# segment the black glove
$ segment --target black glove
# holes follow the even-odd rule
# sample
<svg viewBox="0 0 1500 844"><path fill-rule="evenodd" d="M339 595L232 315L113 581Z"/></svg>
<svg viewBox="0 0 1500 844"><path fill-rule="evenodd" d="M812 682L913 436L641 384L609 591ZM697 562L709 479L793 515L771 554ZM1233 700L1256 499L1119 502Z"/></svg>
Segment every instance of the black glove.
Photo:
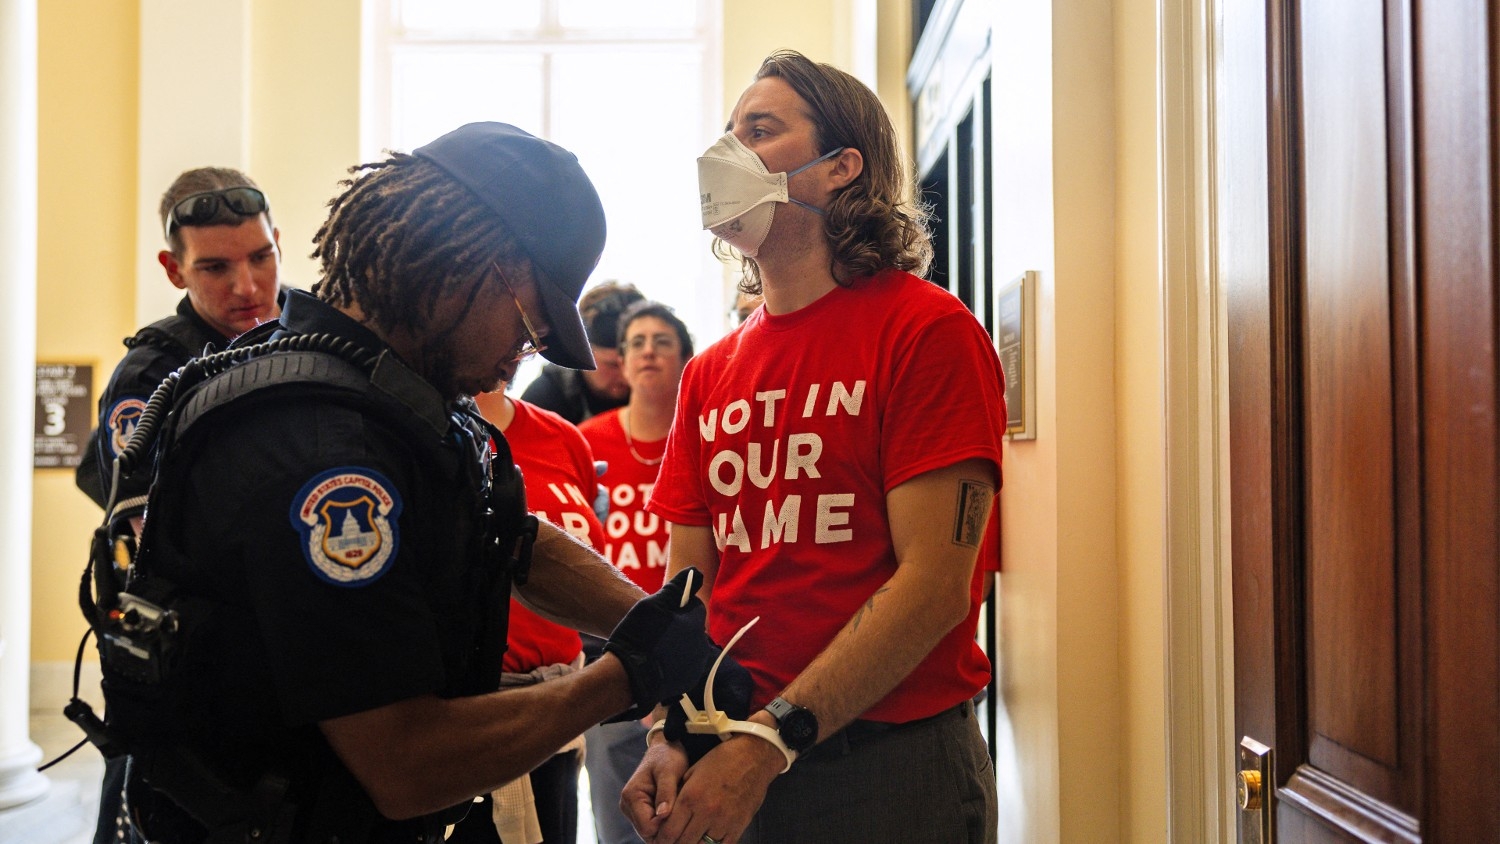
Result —
<svg viewBox="0 0 1500 844"><path fill-rule="evenodd" d="M725 656L719 666L714 678L714 691L715 707L733 720L744 720L749 718L753 681L749 671L731 657ZM668 707L663 734L668 740L682 743L691 763L695 763L722 741L716 734L692 734L687 731L687 716L679 698ZM700 711L705 710L705 691L707 679L706 674L687 694Z"/></svg>
<svg viewBox="0 0 1500 844"><path fill-rule="evenodd" d="M691 567L682 571L653 595L638 602L617 625L604 647L605 652L614 654L625 666L635 706L609 721L637 719L650 712L656 704L677 699L705 675L719 651L705 631L706 609L701 601L692 596L703 581L701 573ZM684 607L684 592L689 596Z"/></svg>

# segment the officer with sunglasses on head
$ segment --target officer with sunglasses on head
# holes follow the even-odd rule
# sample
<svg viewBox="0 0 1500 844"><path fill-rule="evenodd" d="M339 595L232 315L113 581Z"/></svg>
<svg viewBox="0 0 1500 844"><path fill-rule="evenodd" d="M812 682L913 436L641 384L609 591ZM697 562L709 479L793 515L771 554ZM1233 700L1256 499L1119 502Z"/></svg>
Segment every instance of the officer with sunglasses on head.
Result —
<svg viewBox="0 0 1500 844"><path fill-rule="evenodd" d="M160 211L167 247L157 256L173 286L186 291L174 314L146 326L123 342L127 348L99 402L99 421L75 476L78 487L101 507L112 506L111 522L129 521L137 534L150 480L148 472L121 478L111 506L109 500L113 460L128 442L153 391L167 376L207 349L221 349L235 336L279 315L279 244L266 198L251 179L233 168L203 167L182 172L162 196ZM124 758L107 760L95 844L131 840L120 822Z"/></svg>
<svg viewBox="0 0 1500 844"><path fill-rule="evenodd" d="M274 226L265 196L248 176L231 168L205 167L182 172L162 196L160 210L166 244L157 257L174 287L186 291L174 314L142 328L124 342L127 349L99 402L99 425L92 434L90 447L76 473L76 484L100 506L106 506L111 480L110 464L129 439L150 395L165 377L210 347L221 349L234 337L279 315L279 232ZM149 479L143 472L135 478L123 478L114 503L113 519L139 518Z"/></svg>

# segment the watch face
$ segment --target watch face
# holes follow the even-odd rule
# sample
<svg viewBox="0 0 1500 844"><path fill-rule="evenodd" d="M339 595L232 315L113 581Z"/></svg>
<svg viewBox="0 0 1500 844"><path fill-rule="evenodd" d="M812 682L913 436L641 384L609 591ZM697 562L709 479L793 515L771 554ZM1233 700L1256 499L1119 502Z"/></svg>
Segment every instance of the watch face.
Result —
<svg viewBox="0 0 1500 844"><path fill-rule="evenodd" d="M793 750L800 752L808 749L817 741L818 723L816 718L808 709L795 707L780 720L779 732L784 742Z"/></svg>

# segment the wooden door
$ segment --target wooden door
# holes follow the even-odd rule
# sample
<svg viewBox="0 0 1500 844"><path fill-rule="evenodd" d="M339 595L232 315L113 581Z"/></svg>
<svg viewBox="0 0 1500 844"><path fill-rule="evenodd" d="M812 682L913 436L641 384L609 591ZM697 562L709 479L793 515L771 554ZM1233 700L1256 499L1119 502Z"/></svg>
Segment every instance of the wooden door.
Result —
<svg viewBox="0 0 1500 844"><path fill-rule="evenodd" d="M1219 185L1228 216L1262 208L1265 261L1257 273L1243 259L1228 276L1231 514L1234 591L1236 731L1273 749L1264 832L1255 812L1242 812L1240 841L1385 841L1500 842L1500 806L1492 783L1500 750L1500 546L1500 430L1497 420L1496 11L1494 0L1228 0L1226 22L1254 3L1266 27L1259 32L1224 25L1225 55L1256 40L1264 45L1263 91L1225 86L1221 107L1230 114L1252 102L1264 109L1264 158L1223 156ZM1219 233L1221 252L1232 254L1256 235L1225 226Z"/></svg>

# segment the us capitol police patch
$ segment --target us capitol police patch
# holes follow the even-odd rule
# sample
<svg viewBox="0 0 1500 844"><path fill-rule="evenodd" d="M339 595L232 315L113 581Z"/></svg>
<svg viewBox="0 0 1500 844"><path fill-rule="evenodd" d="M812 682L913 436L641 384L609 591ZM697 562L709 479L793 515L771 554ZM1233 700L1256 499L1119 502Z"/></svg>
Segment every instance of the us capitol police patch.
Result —
<svg viewBox="0 0 1500 844"><path fill-rule="evenodd" d="M108 440L111 458L118 456L128 444L146 408L146 402L136 397L128 397L115 402L107 416Z"/></svg>
<svg viewBox="0 0 1500 844"><path fill-rule="evenodd" d="M316 574L327 582L343 586L362 586L373 582L387 569L397 550L399 540L396 525L403 504L393 485L382 474L363 467L338 467L318 474L306 483L294 498L290 516L293 525L301 535L305 557Z"/></svg>

